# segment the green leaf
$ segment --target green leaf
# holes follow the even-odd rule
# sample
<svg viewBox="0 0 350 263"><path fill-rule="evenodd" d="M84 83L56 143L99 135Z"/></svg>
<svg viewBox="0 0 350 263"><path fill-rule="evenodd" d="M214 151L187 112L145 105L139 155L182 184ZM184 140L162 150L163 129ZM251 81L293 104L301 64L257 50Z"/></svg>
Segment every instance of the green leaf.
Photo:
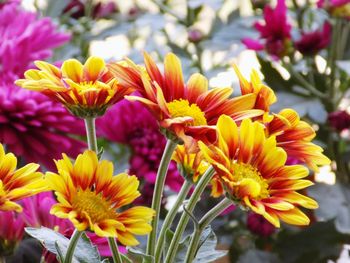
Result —
<svg viewBox="0 0 350 263"><path fill-rule="evenodd" d="M228 253L228 251L220 250L216 250L217 242L217 238L214 232L210 226L209 226L204 229L200 238L199 248L193 263L200 263L211 262L224 256Z"/></svg>
<svg viewBox="0 0 350 263"><path fill-rule="evenodd" d="M188 235L180 242L178 250L175 258L174 263L183 263L186 256L187 250L189 246L191 237ZM169 229L168 229L166 233L165 242L165 251L168 251L172 239L174 235L174 232Z"/></svg>
<svg viewBox="0 0 350 263"><path fill-rule="evenodd" d="M153 256L147 255L142 251L138 249L129 247L126 249L128 250L128 254L134 261L135 262L150 263L154 263L155 261Z"/></svg>
<svg viewBox="0 0 350 263"><path fill-rule="evenodd" d="M39 228L34 228L28 227L24 229L29 235L35 238L41 242L47 250L59 256L59 258L64 258L66 254L69 243L69 239L57 232L51 229L43 227ZM101 259L97 249L91 242L89 238L84 233L79 240L76 247L73 258L73 263L100 263Z"/></svg>

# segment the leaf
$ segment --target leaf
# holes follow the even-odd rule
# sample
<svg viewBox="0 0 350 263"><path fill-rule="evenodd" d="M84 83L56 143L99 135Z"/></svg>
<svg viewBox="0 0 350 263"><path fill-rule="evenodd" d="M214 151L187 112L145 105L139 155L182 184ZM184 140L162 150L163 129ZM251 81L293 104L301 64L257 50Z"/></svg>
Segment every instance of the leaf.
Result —
<svg viewBox="0 0 350 263"><path fill-rule="evenodd" d="M190 235L187 235L180 243L178 249L174 262L175 263L183 263L186 256L187 250L189 246L190 242ZM172 239L174 235L174 232L169 229L168 229L166 233L165 242L165 248L164 246L165 251L168 251Z"/></svg>
<svg viewBox="0 0 350 263"><path fill-rule="evenodd" d="M68 4L71 1L67 0L59 0L61 1L53 0L49 0L47 4L47 7L45 11L44 12L44 16L49 16L54 18L59 17L62 13L64 9Z"/></svg>
<svg viewBox="0 0 350 263"><path fill-rule="evenodd" d="M51 229L43 227L39 228L34 228L28 227L24 229L28 234L43 243L44 247L51 252L61 257L66 254L69 243L69 239L57 232ZM84 233L79 240L76 247L73 258L73 262L78 263L100 263L101 259L97 249L91 242L89 238Z"/></svg>
<svg viewBox="0 0 350 263"><path fill-rule="evenodd" d="M199 248L193 263L200 263L211 262L224 256L228 253L228 251L220 250L216 250L217 242L217 238L214 232L210 226L209 226L204 229L200 238Z"/></svg>
<svg viewBox="0 0 350 263"><path fill-rule="evenodd" d="M135 262L152 263L156 262L155 261L153 256L147 255L142 251L134 248L128 247L127 249L130 256L134 261Z"/></svg>
<svg viewBox="0 0 350 263"><path fill-rule="evenodd" d="M250 249L240 256L237 262L238 263L253 263L251 262L258 263L276 263L280 262L275 254L270 253L265 251L263 251L256 249Z"/></svg>
<svg viewBox="0 0 350 263"><path fill-rule="evenodd" d="M341 233L350 234L350 187L337 183L334 185L328 185L319 183L311 187L308 192L310 196L316 199L319 204L319 208L314 212L319 220L324 221L332 219L335 219L335 226L337 230Z"/></svg>

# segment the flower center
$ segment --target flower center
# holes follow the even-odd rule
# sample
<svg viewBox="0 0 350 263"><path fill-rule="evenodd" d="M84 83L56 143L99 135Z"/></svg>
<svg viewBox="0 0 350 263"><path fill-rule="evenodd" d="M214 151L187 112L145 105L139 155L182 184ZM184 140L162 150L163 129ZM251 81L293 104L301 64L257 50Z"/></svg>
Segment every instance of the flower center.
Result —
<svg viewBox="0 0 350 263"><path fill-rule="evenodd" d="M179 117L192 117L193 119L192 125L195 126L207 125L207 123L204 112L195 104L190 105L188 100L185 100L181 99L179 100L174 100L171 102L167 103L167 106L169 111L172 118Z"/></svg>
<svg viewBox="0 0 350 263"><path fill-rule="evenodd" d="M78 214L84 214L89 217L92 223L98 222L105 219L115 218L115 210L111 206L111 204L100 195L96 194L96 193L89 190L83 191L80 190L74 198L72 204L74 210L78 212Z"/></svg>
<svg viewBox="0 0 350 263"><path fill-rule="evenodd" d="M78 91L83 93L85 92L94 91L98 91L99 89L98 87L94 82L90 81L89 82L85 81L86 82L81 82L79 83L79 87Z"/></svg>
<svg viewBox="0 0 350 263"><path fill-rule="evenodd" d="M249 164L239 163L233 163L233 173L234 179L238 184L236 191L237 196L240 197L249 196L258 200L265 198L269 196L268 185L267 181L263 178L258 170Z"/></svg>

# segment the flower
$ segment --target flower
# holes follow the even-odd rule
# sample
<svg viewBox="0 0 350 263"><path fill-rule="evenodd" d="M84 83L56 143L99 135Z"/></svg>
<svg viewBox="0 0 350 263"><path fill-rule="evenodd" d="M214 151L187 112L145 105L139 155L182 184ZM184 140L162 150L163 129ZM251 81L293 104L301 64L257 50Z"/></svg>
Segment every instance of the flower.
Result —
<svg viewBox="0 0 350 263"><path fill-rule="evenodd" d="M314 55L320 51L328 46L331 40L331 30L332 28L330 23L329 22L325 22L322 29L321 30L317 30L307 33L303 32L301 38L297 41L295 42L295 46L298 51L304 55Z"/></svg>
<svg viewBox="0 0 350 263"><path fill-rule="evenodd" d="M157 173L161 157L165 148L166 140L160 131L156 120L143 104L136 102L131 102L127 100L123 100L115 105L102 117L97 119L97 131L100 136L108 139L108 140L129 146L131 151L131 155L129 161L129 174L135 174L143 183L143 194L137 201L144 204L150 204ZM178 192L182 186L183 180L177 170L175 162L170 162L165 184L173 191ZM150 189L149 196L146 189Z"/></svg>
<svg viewBox="0 0 350 263"><path fill-rule="evenodd" d="M275 57L279 58L284 56L289 53L290 46L291 42L291 26L287 20L287 8L284 0L278 0L275 9L270 6L265 6L264 11L264 23L256 22L254 25L255 29L260 32L260 40L257 40L246 38L241 41L245 44L247 48L258 51L264 50L269 54Z"/></svg>
<svg viewBox="0 0 350 263"><path fill-rule="evenodd" d="M52 54L52 49L61 45L70 39L70 35L65 33L58 32L57 28L50 18L38 18L38 14L22 10L19 5L20 1L10 1L11 4L5 4L0 10L0 33L2 37L0 45L0 79L4 80L5 79L11 82L19 76L23 76L24 71L31 67L34 60L49 58ZM22 19L12 19L15 17L19 17Z"/></svg>
<svg viewBox="0 0 350 263"><path fill-rule="evenodd" d="M118 7L116 3L112 1L106 2L108 3L103 3L99 1L95 4L92 5L92 17L96 19L99 18L105 18L118 11ZM73 18L78 19L85 16L85 13L86 5L84 1L78 0L71 0L66 6L63 11L63 13L67 13L68 14Z"/></svg>
<svg viewBox="0 0 350 263"><path fill-rule="evenodd" d="M348 0L320 0L316 3L319 8L323 8L331 14L332 16L342 18L350 19L350 1Z"/></svg>
<svg viewBox="0 0 350 263"><path fill-rule="evenodd" d="M8 149L17 155L23 157L26 162L39 162L49 168L53 168L54 164L52 160L59 157L64 150L70 156L76 157L85 147L85 143L71 136L82 135L84 131L83 123L79 121L68 113L62 106L55 102L53 102L41 94L19 88L12 84L4 84L0 86L0 142L5 144Z"/></svg>
<svg viewBox="0 0 350 263"><path fill-rule="evenodd" d="M41 172L37 172L39 165L34 163L30 163L21 168L16 171L17 163L17 158L11 153L5 153L4 148L2 144L0 144L0 211L11 211L22 212L22 206L15 202L21 199L38 193L46 190L46 186L44 185L43 176Z"/></svg>
<svg viewBox="0 0 350 263"><path fill-rule="evenodd" d="M219 118L217 125L217 142L213 145L206 146L203 142L199 142L199 146L206 160L212 165L218 174L228 196L233 200L243 206L249 208L254 212L261 215L276 227L280 227L280 220L293 225L305 225L309 224L309 218L297 207L301 206L310 209L314 209L318 207L317 202L312 199L297 192L297 190L303 189L313 184L312 182L301 178L308 176L308 170L304 166L298 165L285 165L287 158L286 152L281 148L276 145L276 140L275 136L265 137L265 127L259 122L253 122L249 119L244 119L238 129L236 123L229 117L224 115Z"/></svg>
<svg viewBox="0 0 350 263"><path fill-rule="evenodd" d="M331 127L335 129L336 131L340 132L346 129L349 129L350 127L350 116L348 112L344 110L341 110L330 113L328 116L328 122L329 122Z"/></svg>
<svg viewBox="0 0 350 263"><path fill-rule="evenodd" d="M262 216L258 214L253 213L249 213L247 217L247 226L250 231L255 234L264 237L268 237L272 235L276 230L277 229Z"/></svg>
<svg viewBox="0 0 350 263"><path fill-rule="evenodd" d="M192 135L197 139L205 140L209 138L213 129L210 125L215 125L218 118L221 114L226 114L236 119L242 119L248 117L262 114L259 110L250 111L246 110L251 108L255 101L255 94L250 94L231 99L228 99L233 92L231 88L215 88L208 91L208 82L206 78L200 74L193 74L190 78L186 85L184 84L180 60L174 54L170 53L165 56L164 64L165 72L162 74L150 56L144 52L145 68L136 65L131 61L127 59L126 64L118 63L109 64L110 71L120 80L120 85L129 88L135 87L142 96L127 96L127 100L139 101L146 105L158 121L162 129L166 134L168 138L176 140L180 138L188 144L194 143L191 140Z"/></svg>
<svg viewBox="0 0 350 263"><path fill-rule="evenodd" d="M18 244L22 239L24 234L24 228L25 224L22 217L18 214L12 211L8 211L6 212L0 211L0 248L1 256L8 254L12 254L12 253Z"/></svg>
<svg viewBox="0 0 350 263"><path fill-rule="evenodd" d="M62 159L55 162L58 170L58 174L50 172L46 173L46 180L51 189L54 190L58 201L51 209L51 213L60 218L68 218L77 230L81 231L89 229L102 237L116 237L121 244L131 246L139 244L134 235L144 235L149 233L152 229L149 223L154 214L153 210L149 208L140 206L127 209L121 212L115 210L130 204L141 194L137 190L139 183L136 177L123 173L113 176L113 164L105 160L99 162L96 153L87 149L84 153L79 155L73 165L64 153Z"/></svg>
<svg viewBox="0 0 350 263"><path fill-rule="evenodd" d="M318 171L318 166L328 165L331 161L322 153L323 149L319 146L311 142L316 135L316 134L312 127L307 123L300 120L298 113L291 109L285 109L276 114L275 114L271 122L265 124L267 128L266 132L270 136L276 136L277 146L283 148L287 153L289 158L291 158L305 164L315 171Z"/></svg>
<svg viewBox="0 0 350 263"><path fill-rule="evenodd" d="M35 64L38 68L29 70L25 72L25 79L16 80L16 84L26 89L38 91L55 100L62 103L72 114L82 118L91 117L95 117L103 115L108 107L122 99L126 95L131 93L132 89L119 86L116 79L111 76L108 71L102 58L91 56L83 66L77 59L69 59L64 61L60 69L53 65L42 61L36 61Z"/></svg>

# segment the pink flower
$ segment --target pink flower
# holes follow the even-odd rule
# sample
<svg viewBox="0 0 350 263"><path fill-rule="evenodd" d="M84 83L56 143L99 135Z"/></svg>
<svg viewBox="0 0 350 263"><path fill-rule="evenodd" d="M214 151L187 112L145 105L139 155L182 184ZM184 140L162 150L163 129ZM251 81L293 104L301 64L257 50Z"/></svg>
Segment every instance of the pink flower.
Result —
<svg viewBox="0 0 350 263"><path fill-rule="evenodd" d="M277 229L262 216L258 214L254 213L249 213L247 219L247 226L249 230L253 233L263 237L268 237L272 235L275 231Z"/></svg>
<svg viewBox="0 0 350 263"><path fill-rule="evenodd" d="M31 67L34 60L41 60L50 57L52 54L52 49L61 45L69 40L70 36L67 34L58 32L56 27L50 18L44 18L38 19L37 14L23 10L16 4L5 4L0 10L0 33L1 37L0 48L0 79L5 80L12 81L19 76L21 77L26 70ZM15 17L20 18L22 19L14 19Z"/></svg>
<svg viewBox="0 0 350 263"><path fill-rule="evenodd" d="M335 129L336 131L340 132L346 129L349 129L350 127L350 116L348 112L343 110L339 110L341 111L336 111L329 114L328 117L328 122L329 122L331 127Z"/></svg>
<svg viewBox="0 0 350 263"><path fill-rule="evenodd" d="M264 23L256 22L254 25L255 29L259 31L260 35L259 40L256 40L247 38L242 40L243 44L245 44L247 48L258 51L264 50L268 53L274 57L281 57L287 54L290 45L291 33L291 26L287 20L287 8L284 0L278 0L277 5L274 10L271 6L265 6L264 11Z"/></svg>
<svg viewBox="0 0 350 263"><path fill-rule="evenodd" d="M329 22L325 22L322 29L310 32L307 33L303 32L301 38L297 41L295 42L295 46L298 51L304 55L314 55L320 51L328 46L331 40L331 32L332 28L330 23Z"/></svg>
<svg viewBox="0 0 350 263"><path fill-rule="evenodd" d="M22 217L18 214L14 212L0 212L0 250L2 256L5 254L11 254L17 245L22 239L24 234L24 226L25 224Z"/></svg>
<svg viewBox="0 0 350 263"><path fill-rule="evenodd" d="M9 151L13 151L16 155L24 158L26 162L39 162L43 164L48 168L54 168L53 159L61 157L62 151L73 157L80 153L86 146L83 142L72 137L74 135L83 134L83 123L72 116L59 104L51 101L47 98L39 93L28 91L20 88L11 84L0 84L0 142L5 144Z"/></svg>
<svg viewBox="0 0 350 263"><path fill-rule="evenodd" d="M130 167L128 171L143 180L145 189L149 189L150 196L142 195L143 201L147 203L151 200L157 171L159 164L166 142L165 137L160 133L158 125L151 113L141 104L137 102L131 102L124 100L112 107L102 118L97 119L97 128L100 135L111 141L128 145L132 152L129 162ZM166 184L170 189L177 192L181 187L183 180L177 170L175 162L171 162L168 173Z"/></svg>

